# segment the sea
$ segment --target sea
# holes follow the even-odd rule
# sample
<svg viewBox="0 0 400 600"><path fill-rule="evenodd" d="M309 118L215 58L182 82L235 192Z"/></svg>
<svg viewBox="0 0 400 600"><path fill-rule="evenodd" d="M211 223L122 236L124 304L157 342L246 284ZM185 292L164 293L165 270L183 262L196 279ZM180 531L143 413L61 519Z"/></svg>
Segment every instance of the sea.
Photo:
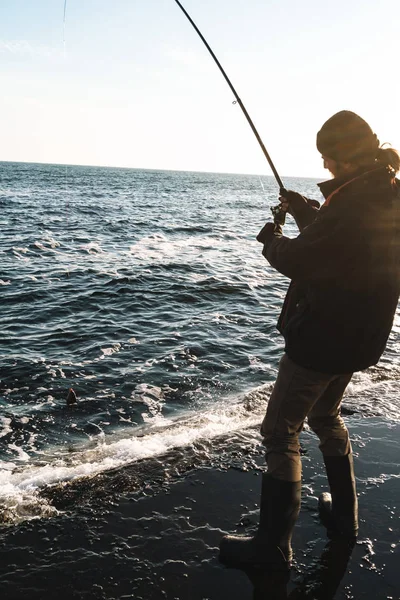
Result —
<svg viewBox="0 0 400 600"><path fill-rule="evenodd" d="M221 453L221 436L260 424L283 350L283 341L275 326L289 281L268 265L255 236L271 215L270 209L279 202L276 181L268 175L246 175L2 162L0 170L0 522L11 527L31 519L55 517L60 511L44 491L151 460L207 442L207 454ZM400 422L399 380L400 314L398 309L386 352L378 365L354 375L343 402L347 412L366 420L378 417L393 426ZM321 201L316 179L286 177L286 187ZM284 232L290 237L297 235L294 222L288 217ZM66 402L72 388L78 400L72 404Z"/></svg>

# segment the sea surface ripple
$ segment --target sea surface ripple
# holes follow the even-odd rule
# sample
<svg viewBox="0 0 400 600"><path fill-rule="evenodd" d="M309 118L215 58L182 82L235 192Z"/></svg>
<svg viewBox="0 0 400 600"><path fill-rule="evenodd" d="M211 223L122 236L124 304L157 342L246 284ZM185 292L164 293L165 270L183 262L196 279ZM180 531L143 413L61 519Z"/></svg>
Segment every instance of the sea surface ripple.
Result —
<svg viewBox="0 0 400 600"><path fill-rule="evenodd" d="M37 494L44 487L121 466L258 423L265 409L283 345L275 325L289 281L269 267L255 238L277 200L277 185L270 176L258 176L15 163L0 163L0 223L3 234L0 243L1 334L0 345L0 504L11 521L41 515L48 509ZM354 377L344 404L365 417L377 416L400 421L399 383L400 316L398 312L387 350L379 365ZM314 179L286 178L286 186L321 201ZM76 391L78 404L67 407L66 398L70 387ZM292 221L285 228L290 237L297 233Z"/></svg>

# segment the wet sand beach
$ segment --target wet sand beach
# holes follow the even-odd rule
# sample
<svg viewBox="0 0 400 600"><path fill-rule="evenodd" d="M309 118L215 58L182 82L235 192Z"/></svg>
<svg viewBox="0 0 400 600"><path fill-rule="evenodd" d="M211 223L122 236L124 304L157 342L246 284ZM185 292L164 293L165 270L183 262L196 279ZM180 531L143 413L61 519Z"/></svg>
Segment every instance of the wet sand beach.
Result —
<svg viewBox="0 0 400 600"><path fill-rule="evenodd" d="M288 581L279 576L247 573L226 568L218 563L218 542L225 532L251 533L257 521L261 469L265 466L257 429L251 428L188 448L172 451L167 455L71 483L49 488L42 492L60 512L55 518L26 521L18 525L3 525L0 534L0 597L9 600L91 599L178 600L230 600L295 598L393 600L400 598L399 549L399 510L400 484L399 467L396 461L400 425L384 419L352 416L348 420L354 450L360 509L360 536L353 550L344 543L329 544L317 514L317 497L327 487L316 437L307 430L302 434L303 472L302 509L293 539L295 562Z"/></svg>

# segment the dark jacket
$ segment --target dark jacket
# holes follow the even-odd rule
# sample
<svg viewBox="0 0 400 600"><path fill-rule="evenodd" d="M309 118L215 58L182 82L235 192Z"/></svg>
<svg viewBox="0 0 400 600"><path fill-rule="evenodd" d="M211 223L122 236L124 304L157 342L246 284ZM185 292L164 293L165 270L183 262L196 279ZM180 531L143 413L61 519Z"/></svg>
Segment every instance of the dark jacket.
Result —
<svg viewBox="0 0 400 600"><path fill-rule="evenodd" d="M271 236L264 246L263 253L272 266L292 280L277 326L285 338L285 351L292 360L301 366L325 373L340 374L362 370L377 363L385 348L391 329L400 293L400 183L387 168L372 166L370 170L359 173L346 180L333 179L318 185L327 200L319 211L304 200L293 212L301 231L297 238Z"/></svg>

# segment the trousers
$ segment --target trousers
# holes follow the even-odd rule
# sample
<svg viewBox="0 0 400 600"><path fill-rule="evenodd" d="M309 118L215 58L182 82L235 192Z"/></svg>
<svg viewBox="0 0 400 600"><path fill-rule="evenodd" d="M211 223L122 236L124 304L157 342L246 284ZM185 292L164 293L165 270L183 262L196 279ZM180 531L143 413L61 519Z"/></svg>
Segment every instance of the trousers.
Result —
<svg viewBox="0 0 400 600"><path fill-rule="evenodd" d="M352 452L348 431L340 414L340 405L345 390L353 374L332 375L307 369L296 364L285 354L280 361L278 374L261 427L262 442L266 449L266 459L269 473L274 477L282 480L296 482L301 480L301 463L299 437L306 418L310 427L317 435L320 441L319 448L325 456L344 456Z"/></svg>

